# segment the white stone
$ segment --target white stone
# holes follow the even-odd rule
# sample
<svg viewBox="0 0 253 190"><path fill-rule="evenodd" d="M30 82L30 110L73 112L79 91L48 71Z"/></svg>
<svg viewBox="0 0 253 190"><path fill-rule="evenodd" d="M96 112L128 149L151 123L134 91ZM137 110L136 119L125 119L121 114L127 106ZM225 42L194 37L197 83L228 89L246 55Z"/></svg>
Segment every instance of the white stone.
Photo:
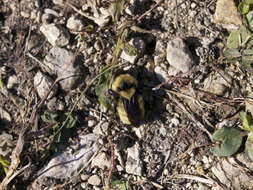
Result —
<svg viewBox="0 0 253 190"><path fill-rule="evenodd" d="M91 185L98 186L101 184L101 180L99 176L97 175L93 175L88 179L88 183Z"/></svg>
<svg viewBox="0 0 253 190"><path fill-rule="evenodd" d="M94 169L94 167L98 167L102 169L103 170L109 170L111 165L110 156L104 152L102 152L98 154L92 161L91 165Z"/></svg>
<svg viewBox="0 0 253 190"><path fill-rule="evenodd" d="M9 77L8 80L7 87L8 89L12 88L15 84L18 84L17 77L16 75L13 75Z"/></svg>
<svg viewBox="0 0 253 190"><path fill-rule="evenodd" d="M75 59L73 63L73 58L74 54L70 51L66 50L67 49L57 47L53 47L49 52L45 58L44 61L45 65L49 68L47 72L55 74L62 79L60 81L59 83L61 86L63 90L68 91L74 89L81 81L80 79L82 75L83 77L84 72L82 69L80 61L81 60Z"/></svg>
<svg viewBox="0 0 253 190"><path fill-rule="evenodd" d="M6 111L0 107L0 118L3 119L4 119L10 122L12 120L10 114Z"/></svg>
<svg viewBox="0 0 253 190"><path fill-rule="evenodd" d="M142 174L143 168L143 164L141 160L140 159L140 147L138 143L136 141L135 145L127 149L128 154L127 154L126 171L127 173L141 176Z"/></svg>
<svg viewBox="0 0 253 190"><path fill-rule="evenodd" d="M44 34L48 41L50 43L54 46L58 46L61 47L67 45L69 42L70 36L67 30L64 28L58 25L52 24L44 24L40 27L40 31Z"/></svg>
<svg viewBox="0 0 253 190"><path fill-rule="evenodd" d="M137 54L135 55L130 55L128 54L123 50L120 57L126 61L130 62L130 63L134 64L137 58Z"/></svg>
<svg viewBox="0 0 253 190"><path fill-rule="evenodd" d="M73 16L71 16L67 21L67 26L66 24L67 28L68 28L72 30L77 31L79 32L83 30L84 26L81 20L76 18Z"/></svg>
<svg viewBox="0 0 253 190"><path fill-rule="evenodd" d="M44 98L49 91L51 87L54 82L54 80L40 72L41 71L38 71L35 76L34 79L34 86L36 89L40 98ZM53 88L49 94L47 98L48 99L52 98L57 92L58 87L57 84L53 87Z"/></svg>
<svg viewBox="0 0 253 190"><path fill-rule="evenodd" d="M175 68L183 72L188 72L192 67L194 63L193 60L191 53L188 48L184 42L181 38L176 38L167 43L167 60L171 66L172 65Z"/></svg>

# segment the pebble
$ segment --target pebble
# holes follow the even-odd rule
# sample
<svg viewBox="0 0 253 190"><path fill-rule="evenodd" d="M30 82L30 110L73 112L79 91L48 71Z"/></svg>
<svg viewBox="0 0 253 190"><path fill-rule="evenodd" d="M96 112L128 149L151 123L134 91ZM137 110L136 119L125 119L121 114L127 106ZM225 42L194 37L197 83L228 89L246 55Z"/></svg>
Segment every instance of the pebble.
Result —
<svg viewBox="0 0 253 190"><path fill-rule="evenodd" d="M96 123L96 121L94 120L88 120L88 127L93 127Z"/></svg>
<svg viewBox="0 0 253 190"><path fill-rule="evenodd" d="M142 139L145 133L145 126L141 126L137 128L133 128L133 130L138 138L141 139Z"/></svg>
<svg viewBox="0 0 253 190"><path fill-rule="evenodd" d="M102 152L98 154L92 161L91 165L94 169L94 167L98 167L102 169L103 170L108 170L110 169L111 163L109 155L104 152Z"/></svg>
<svg viewBox="0 0 253 190"><path fill-rule="evenodd" d="M92 18L91 18L98 26L103 27L107 25L110 21L110 14L108 10L103 8L102 6L99 10L101 14L98 14L94 13L94 17Z"/></svg>
<svg viewBox="0 0 253 190"><path fill-rule="evenodd" d="M10 89L15 85L18 84L18 80L16 75L13 75L8 78L7 88Z"/></svg>
<svg viewBox="0 0 253 190"><path fill-rule="evenodd" d="M38 12L36 11L38 10L32 10L31 13L30 18L34 20L36 20Z"/></svg>
<svg viewBox="0 0 253 190"><path fill-rule="evenodd" d="M48 24L52 23L53 19L53 15L49 14L45 14L47 13L43 14L41 18L42 22L42 23L47 24Z"/></svg>
<svg viewBox="0 0 253 190"><path fill-rule="evenodd" d="M191 53L188 48L186 44L184 43L183 39L179 38L175 38L167 43L167 60L171 66L172 65L175 68L185 73L186 72L188 72L192 67L194 63Z"/></svg>
<svg viewBox="0 0 253 190"><path fill-rule="evenodd" d="M45 57L44 62L48 67L49 68L48 72L51 73L56 74L63 79L59 82L63 90L68 91L74 89L81 82L80 77L83 76L84 71L82 69L81 64L79 59L75 59L74 63L71 63L74 55L72 52L63 48L55 47L53 47L49 52L47 56Z"/></svg>
<svg viewBox="0 0 253 190"><path fill-rule="evenodd" d="M87 184L83 182L80 184L82 189L87 189Z"/></svg>
<svg viewBox="0 0 253 190"><path fill-rule="evenodd" d="M95 47L96 51L100 51L101 50L101 46L99 42L97 40L94 44L94 49Z"/></svg>
<svg viewBox="0 0 253 190"><path fill-rule="evenodd" d="M206 158L208 157L204 155L202 158L202 160L204 164L208 164L209 162L208 158Z"/></svg>
<svg viewBox="0 0 253 190"><path fill-rule="evenodd" d="M195 9L197 5L194 1L192 4L191 2L191 8L194 9Z"/></svg>
<svg viewBox="0 0 253 190"><path fill-rule="evenodd" d="M101 180L99 176L97 175L91 175L93 176L89 177L88 182L90 185L98 186L101 185Z"/></svg>
<svg viewBox="0 0 253 190"><path fill-rule="evenodd" d="M66 24L67 28L69 28L71 30L79 32L83 30L84 26L81 20L73 16L71 16L67 21L67 26Z"/></svg>
<svg viewBox="0 0 253 190"><path fill-rule="evenodd" d="M46 94L47 94L51 87L54 82L54 80L47 76L42 73L43 72L38 71L35 76L34 79L34 86L36 89L40 98L44 98ZM58 87L57 84L56 84L51 91L48 96L47 99L49 99L56 95Z"/></svg>
<svg viewBox="0 0 253 190"><path fill-rule="evenodd" d="M11 122L12 119L11 118L10 114L5 110L0 107L0 119L4 119L10 122Z"/></svg>
<svg viewBox="0 0 253 190"><path fill-rule="evenodd" d="M60 46L58 47L66 46L69 42L70 36L67 30L61 26L60 25L50 24L45 24L45 23L40 27L40 31L44 34L48 41L50 43L54 46Z"/></svg>
<svg viewBox="0 0 253 190"><path fill-rule="evenodd" d="M92 47L91 47L87 49L87 53L90 55L93 55L91 54L95 53L95 49Z"/></svg>
<svg viewBox="0 0 253 190"><path fill-rule="evenodd" d="M81 176L80 176L82 181L87 181L90 176L86 174L81 174Z"/></svg>
<svg viewBox="0 0 253 190"><path fill-rule="evenodd" d="M135 145L129 148L127 148L127 154L126 171L127 173L141 176L143 171L143 164L141 160L140 159L140 146L136 141Z"/></svg>
<svg viewBox="0 0 253 190"><path fill-rule="evenodd" d="M123 50L120 57L126 61L131 63L134 64L137 58L137 54L135 55L130 55L126 53L127 52Z"/></svg>
<svg viewBox="0 0 253 190"><path fill-rule="evenodd" d="M47 8L45 9L44 10L45 15L46 14L50 14L56 17L60 16L59 15L56 11L52 9Z"/></svg>
<svg viewBox="0 0 253 190"><path fill-rule="evenodd" d="M64 5L64 0L52 0L55 5Z"/></svg>
<svg viewBox="0 0 253 190"><path fill-rule="evenodd" d="M205 185L200 183L197 190L206 190L211 189L209 187Z"/></svg>
<svg viewBox="0 0 253 190"><path fill-rule="evenodd" d="M216 3L216 8L214 16L214 22L218 24L222 24L223 26L224 27L229 30L237 28L237 27L242 25L242 19L239 12L238 13L237 7L235 4L234 0L218 0ZM224 11L224 7L226 7L226 11Z"/></svg>
<svg viewBox="0 0 253 190"><path fill-rule="evenodd" d="M25 18L29 18L30 17L30 13L28 12L22 11L21 10L20 15Z"/></svg>

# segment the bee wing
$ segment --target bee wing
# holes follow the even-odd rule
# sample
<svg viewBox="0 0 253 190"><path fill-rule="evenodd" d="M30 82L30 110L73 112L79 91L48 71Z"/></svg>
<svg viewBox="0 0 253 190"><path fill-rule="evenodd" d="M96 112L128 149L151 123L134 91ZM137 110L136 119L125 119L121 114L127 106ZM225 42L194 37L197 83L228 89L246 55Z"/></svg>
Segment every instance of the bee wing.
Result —
<svg viewBox="0 0 253 190"><path fill-rule="evenodd" d="M138 101L136 93L130 100L126 99L123 98L122 100L125 111L126 111L127 115L128 118L132 125L133 124L138 124L140 122L141 118L141 112Z"/></svg>

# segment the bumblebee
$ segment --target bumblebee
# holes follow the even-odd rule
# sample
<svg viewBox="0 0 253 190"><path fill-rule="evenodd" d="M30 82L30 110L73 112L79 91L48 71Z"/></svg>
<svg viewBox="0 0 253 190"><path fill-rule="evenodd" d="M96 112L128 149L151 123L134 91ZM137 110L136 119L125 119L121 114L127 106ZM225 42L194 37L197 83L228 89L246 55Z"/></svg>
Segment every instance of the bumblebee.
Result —
<svg viewBox="0 0 253 190"><path fill-rule="evenodd" d="M117 101L117 108L116 108L120 119L122 123L130 125L138 126L140 123L144 118L145 111L143 98L141 94L137 92L137 80L131 75L127 73L123 73L123 74L116 75L112 83L111 88L108 92L115 97Z"/></svg>

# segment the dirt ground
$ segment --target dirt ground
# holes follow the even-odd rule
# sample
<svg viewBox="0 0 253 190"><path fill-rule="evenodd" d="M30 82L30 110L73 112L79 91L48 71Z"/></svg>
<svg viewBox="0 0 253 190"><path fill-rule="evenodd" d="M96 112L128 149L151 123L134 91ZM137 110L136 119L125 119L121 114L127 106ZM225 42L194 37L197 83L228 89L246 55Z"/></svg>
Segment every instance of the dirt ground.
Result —
<svg viewBox="0 0 253 190"><path fill-rule="evenodd" d="M252 81L252 68L244 65L238 60L232 61L224 56L228 37L231 32L215 21L216 0L154 0L118 1L117 7L113 7L117 1L101 0L1 0L0 5L0 121L1 189L107 189L109 181L111 189L127 189L142 190L161 189L196 189L200 190L213 189L249 189L253 188L252 177L252 162L242 158L243 147L232 157L217 157L209 150L212 146L211 135L222 126L237 127L241 125L239 111L245 111L246 97L251 97ZM108 111L101 104L109 92L96 90L102 80L104 69L112 66L116 69L132 70L138 81L138 90L143 97L145 104L145 117L139 127L125 126L111 109L117 103L109 101ZM99 145L91 151L95 152L74 171L68 165L51 173L41 174L54 157L63 152L70 156L79 154L83 145L81 139L89 134L96 135L93 141ZM167 44L176 39L182 39L187 47L187 52L193 64L187 67L187 72L177 71L168 62ZM119 38L124 45L134 39L136 43L137 56L122 56L123 52L132 50L122 48L119 53ZM58 76L66 71L61 69L64 59L74 76L67 83ZM44 76L43 88L39 83L35 85L38 76ZM9 167L8 173L3 171ZM67 162L67 158L60 158ZM239 173L246 174L241 177Z"/></svg>

